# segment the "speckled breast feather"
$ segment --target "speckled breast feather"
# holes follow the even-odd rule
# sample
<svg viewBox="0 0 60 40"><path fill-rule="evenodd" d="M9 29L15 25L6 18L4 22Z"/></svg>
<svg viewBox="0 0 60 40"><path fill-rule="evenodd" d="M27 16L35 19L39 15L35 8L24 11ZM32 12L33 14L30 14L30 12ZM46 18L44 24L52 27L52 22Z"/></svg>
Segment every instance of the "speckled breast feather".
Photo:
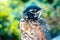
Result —
<svg viewBox="0 0 60 40"><path fill-rule="evenodd" d="M28 20L28 21L23 20L23 21L20 22L20 26L21 34L21 39L24 40L46 40L44 32L41 30L41 26L38 24L41 24L37 21Z"/></svg>

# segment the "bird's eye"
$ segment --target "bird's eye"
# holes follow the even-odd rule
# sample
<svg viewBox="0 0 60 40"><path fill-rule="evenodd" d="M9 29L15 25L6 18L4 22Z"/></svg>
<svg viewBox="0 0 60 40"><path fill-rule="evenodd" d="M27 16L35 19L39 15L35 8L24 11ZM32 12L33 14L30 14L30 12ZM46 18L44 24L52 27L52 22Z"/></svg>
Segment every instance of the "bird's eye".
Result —
<svg viewBox="0 0 60 40"><path fill-rule="evenodd" d="M31 13L35 13L36 11L36 9L32 9L28 11Z"/></svg>
<svg viewBox="0 0 60 40"><path fill-rule="evenodd" d="M28 11L32 13L33 9L30 10Z"/></svg>

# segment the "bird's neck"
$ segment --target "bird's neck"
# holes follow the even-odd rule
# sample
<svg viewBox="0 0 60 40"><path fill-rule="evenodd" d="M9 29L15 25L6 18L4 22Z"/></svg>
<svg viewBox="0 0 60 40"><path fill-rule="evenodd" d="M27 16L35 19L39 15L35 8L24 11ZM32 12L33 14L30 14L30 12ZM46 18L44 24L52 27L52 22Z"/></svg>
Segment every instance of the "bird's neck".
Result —
<svg viewBox="0 0 60 40"><path fill-rule="evenodd" d="M38 21L38 19L27 19L29 22L29 20L32 21Z"/></svg>

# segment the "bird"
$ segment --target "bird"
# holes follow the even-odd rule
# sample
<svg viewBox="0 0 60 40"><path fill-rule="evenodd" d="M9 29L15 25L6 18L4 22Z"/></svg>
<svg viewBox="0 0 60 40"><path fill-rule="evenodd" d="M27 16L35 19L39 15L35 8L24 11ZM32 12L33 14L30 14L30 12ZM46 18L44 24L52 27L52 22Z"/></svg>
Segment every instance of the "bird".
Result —
<svg viewBox="0 0 60 40"><path fill-rule="evenodd" d="M29 6L25 9L24 10L22 14L22 16L20 20L20 24L21 36L21 40L51 40L51 36L50 31L51 30L49 26L45 21L42 17L41 19L41 15L43 11L43 8L41 8L35 5L31 5Z"/></svg>

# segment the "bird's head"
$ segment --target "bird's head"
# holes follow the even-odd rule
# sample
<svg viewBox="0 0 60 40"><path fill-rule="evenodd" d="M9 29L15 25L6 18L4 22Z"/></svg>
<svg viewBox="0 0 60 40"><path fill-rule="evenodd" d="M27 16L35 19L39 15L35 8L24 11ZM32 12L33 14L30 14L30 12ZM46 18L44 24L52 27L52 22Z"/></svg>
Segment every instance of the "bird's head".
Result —
<svg viewBox="0 0 60 40"><path fill-rule="evenodd" d="M33 5L28 7L23 11L22 17L24 18L31 19L36 19L40 18L42 12L42 8L41 8L37 6Z"/></svg>

